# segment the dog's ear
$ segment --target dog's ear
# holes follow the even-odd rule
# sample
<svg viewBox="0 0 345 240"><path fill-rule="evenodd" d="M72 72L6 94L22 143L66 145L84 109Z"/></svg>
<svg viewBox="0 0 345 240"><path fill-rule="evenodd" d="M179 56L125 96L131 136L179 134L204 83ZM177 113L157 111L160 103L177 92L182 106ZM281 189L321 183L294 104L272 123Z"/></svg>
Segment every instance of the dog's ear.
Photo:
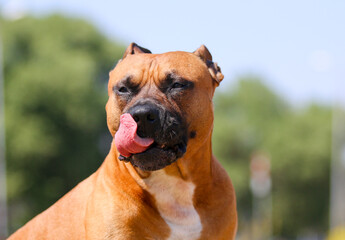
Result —
<svg viewBox="0 0 345 240"><path fill-rule="evenodd" d="M205 45L201 45L198 49L193 52L196 55L206 63L207 59L209 61L212 61L212 56L211 54Z"/></svg>
<svg viewBox="0 0 345 240"><path fill-rule="evenodd" d="M125 52L122 59L123 59L128 55L143 53L151 53L151 51L142 47L138 46L137 44L132 42L128 47Z"/></svg>
<svg viewBox="0 0 345 240"><path fill-rule="evenodd" d="M211 54L205 45L201 45L197 50L193 52L196 55L202 60L204 61L207 66L212 78L216 83L218 86L222 80L223 80L224 76L221 72L221 71L220 67L216 63L212 61L212 56Z"/></svg>

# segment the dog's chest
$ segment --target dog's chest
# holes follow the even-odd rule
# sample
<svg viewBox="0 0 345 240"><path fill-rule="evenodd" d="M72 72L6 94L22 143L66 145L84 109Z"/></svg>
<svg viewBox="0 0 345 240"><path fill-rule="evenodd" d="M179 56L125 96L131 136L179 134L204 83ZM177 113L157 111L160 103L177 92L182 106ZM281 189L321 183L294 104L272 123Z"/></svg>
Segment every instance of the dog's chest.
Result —
<svg viewBox="0 0 345 240"><path fill-rule="evenodd" d="M151 176L144 180L148 191L154 196L159 213L171 229L171 233L168 240L187 239L191 240L199 238L202 228L200 218L193 204L193 197L195 186L192 182L187 182L179 178L167 175L164 170L161 170L152 172Z"/></svg>

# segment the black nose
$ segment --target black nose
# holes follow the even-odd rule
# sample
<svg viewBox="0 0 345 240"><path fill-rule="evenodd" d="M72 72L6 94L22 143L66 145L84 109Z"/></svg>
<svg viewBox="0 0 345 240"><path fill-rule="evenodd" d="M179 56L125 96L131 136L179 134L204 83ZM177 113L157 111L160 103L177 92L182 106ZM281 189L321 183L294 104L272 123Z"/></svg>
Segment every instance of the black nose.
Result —
<svg viewBox="0 0 345 240"><path fill-rule="evenodd" d="M133 119L137 122L138 127L137 130L137 134L141 137L153 137L154 135L155 130L158 128L160 123L159 118L159 109L155 106L151 104L147 104L143 105L138 105L131 108L128 112L132 115Z"/></svg>

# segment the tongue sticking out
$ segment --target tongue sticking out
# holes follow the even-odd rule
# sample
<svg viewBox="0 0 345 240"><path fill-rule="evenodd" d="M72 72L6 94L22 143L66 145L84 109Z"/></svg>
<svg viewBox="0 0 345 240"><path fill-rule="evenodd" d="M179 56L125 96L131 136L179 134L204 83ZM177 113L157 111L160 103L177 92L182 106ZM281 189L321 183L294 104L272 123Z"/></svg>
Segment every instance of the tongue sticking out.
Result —
<svg viewBox="0 0 345 240"><path fill-rule="evenodd" d="M138 153L140 153L146 150L154 141L152 138L142 138L138 136L136 132L137 130L137 124L130 114L126 113L120 116L120 126L118 130L115 135L115 145L120 154L125 157L129 157L133 154Z"/></svg>

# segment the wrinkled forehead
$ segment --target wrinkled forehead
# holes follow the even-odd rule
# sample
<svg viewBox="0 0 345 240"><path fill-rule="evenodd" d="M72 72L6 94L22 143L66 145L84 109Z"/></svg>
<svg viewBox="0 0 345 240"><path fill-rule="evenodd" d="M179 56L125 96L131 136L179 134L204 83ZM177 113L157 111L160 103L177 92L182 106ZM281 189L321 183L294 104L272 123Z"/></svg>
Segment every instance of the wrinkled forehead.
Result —
<svg viewBox="0 0 345 240"><path fill-rule="evenodd" d="M130 76L139 84L150 80L159 81L164 79L168 74L175 74L190 81L196 82L200 81L209 75L207 68L204 62L199 59L198 57L191 53L185 52L169 52L162 54L140 54L130 55L120 62L118 64L111 73L110 78L113 83L115 83L129 76Z"/></svg>

